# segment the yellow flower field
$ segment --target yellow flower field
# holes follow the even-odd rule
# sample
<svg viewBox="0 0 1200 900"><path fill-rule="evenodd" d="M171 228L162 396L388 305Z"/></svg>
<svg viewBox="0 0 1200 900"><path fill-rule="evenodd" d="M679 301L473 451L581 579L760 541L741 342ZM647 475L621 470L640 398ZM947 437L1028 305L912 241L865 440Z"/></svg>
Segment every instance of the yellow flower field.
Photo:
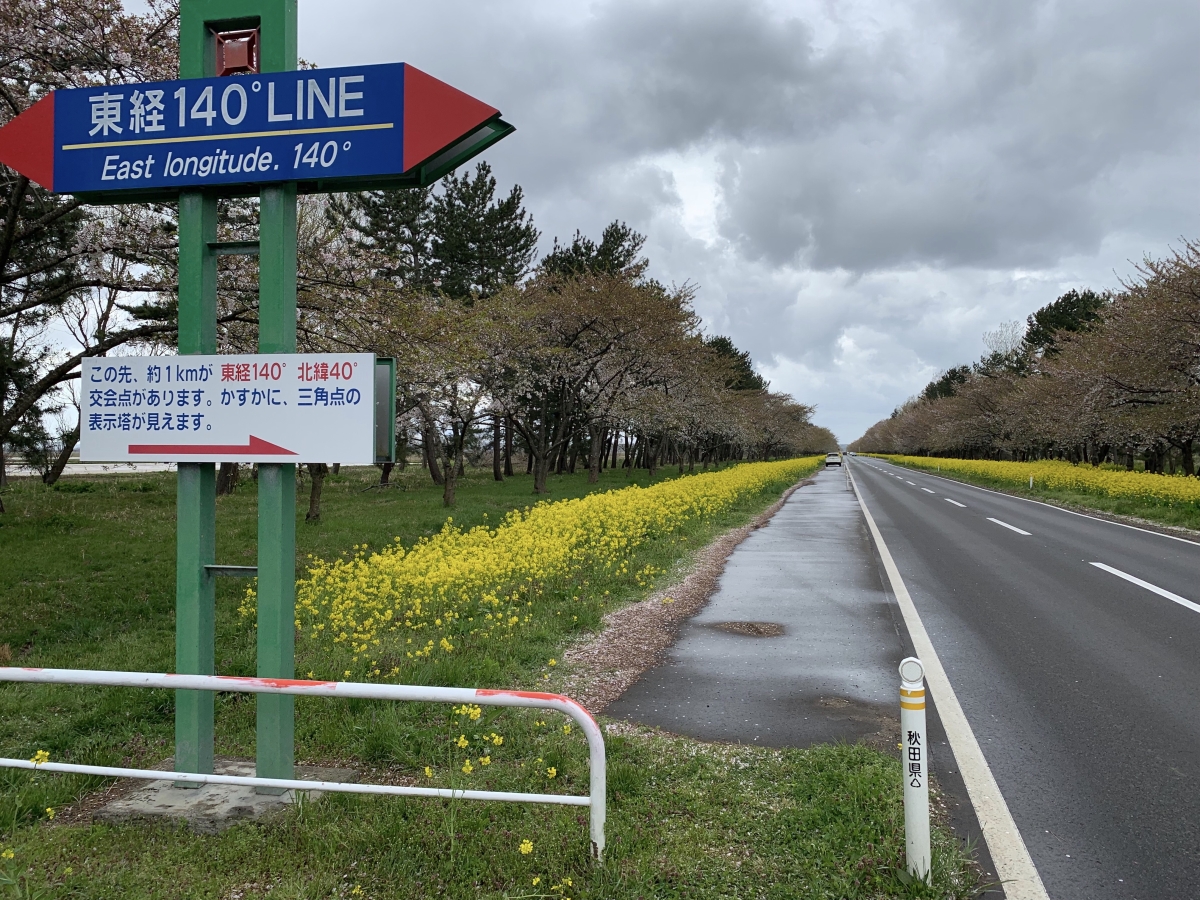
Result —
<svg viewBox="0 0 1200 900"><path fill-rule="evenodd" d="M1128 499L1170 506L1200 505L1200 479L1180 475L1171 476L1073 464L1063 461L1013 462L978 460L948 459L879 454L879 457L900 465L930 471L940 471L951 476L983 478L1017 487L1028 487L1032 476L1034 487L1092 494L1112 498Z"/></svg>
<svg viewBox="0 0 1200 900"><path fill-rule="evenodd" d="M497 527L482 525L463 531L448 518L441 532L406 549L399 542L375 552L356 546L350 556L333 561L313 560L304 579L297 582L296 625L315 658L351 666L343 672L316 672L317 677L360 675L386 679L421 661L461 654L467 645L507 641L523 630L537 626L539 617L583 614L583 604L597 598L602 606L610 585L625 584L648 585L660 571L650 564L639 565L638 554L654 542L684 542L687 527L711 520L745 498L783 489L818 468L821 456L777 462L743 464L726 470L681 477L643 488L635 486L557 502L545 502L509 513ZM240 610L245 617L254 615L254 590L249 589Z"/></svg>

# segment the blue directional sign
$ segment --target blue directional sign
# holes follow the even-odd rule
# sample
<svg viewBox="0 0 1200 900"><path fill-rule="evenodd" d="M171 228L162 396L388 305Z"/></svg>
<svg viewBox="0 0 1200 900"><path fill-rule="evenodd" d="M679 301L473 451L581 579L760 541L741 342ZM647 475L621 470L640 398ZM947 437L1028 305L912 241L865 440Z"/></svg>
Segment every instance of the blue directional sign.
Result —
<svg viewBox="0 0 1200 900"><path fill-rule="evenodd" d="M337 184L400 176L426 166L425 183L511 131L499 118L499 111L404 63L62 90L54 92L0 130L0 159L55 192L90 195L116 192L145 195L177 193L179 189L292 181L320 183L322 190L336 189Z"/></svg>

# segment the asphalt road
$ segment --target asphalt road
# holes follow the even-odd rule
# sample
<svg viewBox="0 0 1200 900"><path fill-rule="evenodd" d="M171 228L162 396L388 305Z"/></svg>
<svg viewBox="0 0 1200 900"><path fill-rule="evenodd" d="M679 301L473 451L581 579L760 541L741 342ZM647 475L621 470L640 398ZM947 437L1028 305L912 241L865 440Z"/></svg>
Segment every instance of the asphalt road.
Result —
<svg viewBox="0 0 1200 900"><path fill-rule="evenodd" d="M606 709L606 713L704 740L802 748L814 743L866 740L877 746L894 748L899 735L897 667L906 649L879 577L861 510L843 472L832 468L797 490L765 526L754 531L731 553L710 603L685 624L663 660Z"/></svg>
<svg viewBox="0 0 1200 900"><path fill-rule="evenodd" d="M892 554L1049 893L1056 900L1200 898L1200 546L1002 495L862 457L849 461L858 486Z"/></svg>
<svg viewBox="0 0 1200 900"><path fill-rule="evenodd" d="M705 740L798 747L830 741L861 741L895 754L899 737L897 664L914 652L898 606L889 599L862 512L842 469L818 471L812 482L797 490L766 526L755 531L730 555L714 595L701 612L687 622L663 660L606 709L604 713ZM973 845L985 879L994 880L994 866L933 702L928 709L929 766L940 787L951 825L961 839ZM741 626L769 626L768 634Z"/></svg>

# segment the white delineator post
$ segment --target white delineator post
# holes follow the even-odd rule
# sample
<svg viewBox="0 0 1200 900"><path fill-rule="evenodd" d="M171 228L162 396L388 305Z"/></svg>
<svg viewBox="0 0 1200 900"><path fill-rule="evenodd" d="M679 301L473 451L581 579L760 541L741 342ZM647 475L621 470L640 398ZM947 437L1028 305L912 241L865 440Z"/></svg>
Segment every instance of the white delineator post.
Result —
<svg viewBox="0 0 1200 900"><path fill-rule="evenodd" d="M928 788L929 754L926 731L924 669L919 659L909 656L900 663L899 670L901 680L900 695L901 749L904 780L904 799L907 869L910 874L925 881L929 878L931 860Z"/></svg>

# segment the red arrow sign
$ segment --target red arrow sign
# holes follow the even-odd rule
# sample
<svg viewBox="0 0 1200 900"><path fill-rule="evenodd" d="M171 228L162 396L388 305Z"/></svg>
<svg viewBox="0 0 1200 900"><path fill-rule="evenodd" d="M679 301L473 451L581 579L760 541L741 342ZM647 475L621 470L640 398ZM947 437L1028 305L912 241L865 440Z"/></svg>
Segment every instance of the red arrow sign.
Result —
<svg viewBox="0 0 1200 900"><path fill-rule="evenodd" d="M356 180L428 183L510 132L513 128L499 119L499 110L411 66L402 63L323 70L318 80L300 71L257 75L250 86L215 78L70 89L52 92L0 128L0 161L51 191L61 193L171 195L184 187L226 188L235 185L298 181L303 192L341 190ZM241 97L239 118L231 120L227 102L220 119L209 116L205 127L189 119L163 118L162 97L179 97L182 110L187 96L228 96ZM146 93L159 99L158 123L151 128L127 115L133 97ZM113 117L96 126L100 100ZM338 99L313 106L319 89ZM302 100L308 86L307 116Z"/></svg>
<svg viewBox="0 0 1200 900"><path fill-rule="evenodd" d="M203 456L210 458L225 456L260 455L267 456L297 456L295 452L251 435L246 445L220 445L162 444L131 444L128 448L129 454L173 456Z"/></svg>
<svg viewBox="0 0 1200 900"><path fill-rule="evenodd" d="M53 190L54 158L54 94L50 93L10 121L0 131L0 161L49 190Z"/></svg>

